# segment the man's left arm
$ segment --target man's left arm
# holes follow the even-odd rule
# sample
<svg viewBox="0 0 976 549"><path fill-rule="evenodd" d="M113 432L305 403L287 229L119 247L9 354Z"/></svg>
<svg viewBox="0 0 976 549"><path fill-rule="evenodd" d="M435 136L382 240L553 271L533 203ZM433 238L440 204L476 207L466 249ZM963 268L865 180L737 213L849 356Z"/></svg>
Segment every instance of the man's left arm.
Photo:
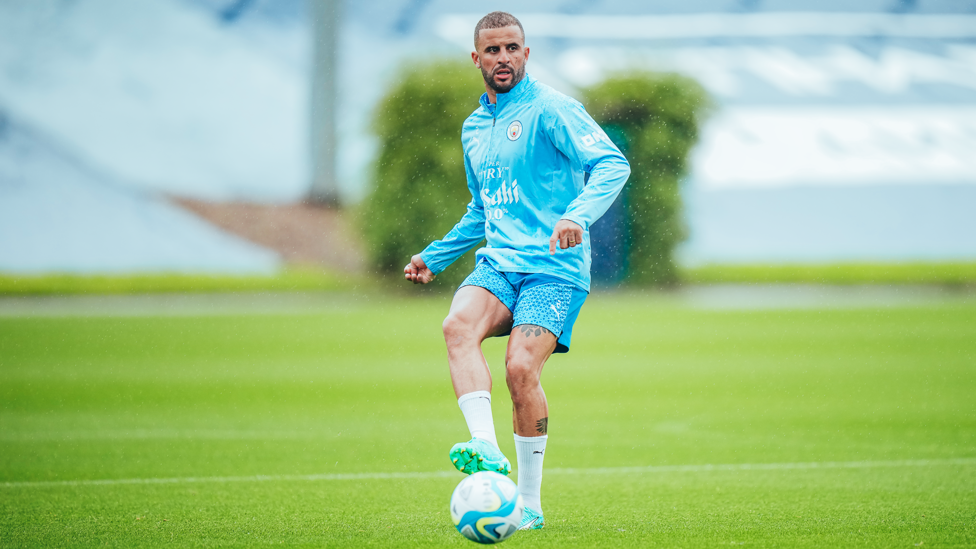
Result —
<svg viewBox="0 0 976 549"><path fill-rule="evenodd" d="M589 173L589 178L582 192L571 202L562 216L551 241L556 242L564 249L569 246L560 237L566 226L562 221L571 221L585 231L609 209L629 177L630 169L628 161L600 127L578 103L551 110L547 129L554 145L583 171Z"/></svg>

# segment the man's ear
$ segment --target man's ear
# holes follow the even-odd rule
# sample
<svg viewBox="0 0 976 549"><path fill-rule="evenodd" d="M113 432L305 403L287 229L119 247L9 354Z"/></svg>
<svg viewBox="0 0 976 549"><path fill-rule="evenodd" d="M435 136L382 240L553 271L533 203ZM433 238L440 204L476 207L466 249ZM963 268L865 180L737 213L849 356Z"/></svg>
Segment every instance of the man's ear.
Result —
<svg viewBox="0 0 976 549"><path fill-rule="evenodd" d="M472 60L475 66L480 69L481 67L480 60L480 56L476 53L478 52L471 52L471 54Z"/></svg>

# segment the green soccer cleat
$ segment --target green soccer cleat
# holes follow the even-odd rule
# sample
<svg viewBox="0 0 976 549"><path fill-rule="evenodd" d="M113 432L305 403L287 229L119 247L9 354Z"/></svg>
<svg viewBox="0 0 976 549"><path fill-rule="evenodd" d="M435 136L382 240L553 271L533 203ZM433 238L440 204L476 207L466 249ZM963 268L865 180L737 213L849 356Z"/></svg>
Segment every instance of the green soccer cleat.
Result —
<svg viewBox="0 0 976 549"><path fill-rule="evenodd" d="M479 471L489 471L508 475L512 469L509 461L496 446L489 442L481 439L474 438L467 442L455 444L450 451L449 456L453 465L461 472L469 475Z"/></svg>
<svg viewBox="0 0 976 549"><path fill-rule="evenodd" d="M535 511L528 507L525 506L522 519L518 530L526 530L541 529L545 526L543 515L540 513Z"/></svg>

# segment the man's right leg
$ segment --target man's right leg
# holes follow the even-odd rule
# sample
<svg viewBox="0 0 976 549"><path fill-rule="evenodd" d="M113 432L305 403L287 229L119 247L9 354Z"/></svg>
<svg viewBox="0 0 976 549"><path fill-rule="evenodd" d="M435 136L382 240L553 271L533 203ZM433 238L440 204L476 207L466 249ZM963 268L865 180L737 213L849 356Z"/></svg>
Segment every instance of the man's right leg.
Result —
<svg viewBox="0 0 976 549"><path fill-rule="evenodd" d="M505 333L511 327L512 313L493 293L479 286L463 286L455 295L450 312L442 326L447 347L451 378L458 401L472 437L469 442L456 444L450 452L451 461L459 471L470 474L479 470L489 470L508 474L511 468L510 463L499 450L495 436L490 404L490 394L492 383L490 372L481 349L482 342L489 337Z"/></svg>

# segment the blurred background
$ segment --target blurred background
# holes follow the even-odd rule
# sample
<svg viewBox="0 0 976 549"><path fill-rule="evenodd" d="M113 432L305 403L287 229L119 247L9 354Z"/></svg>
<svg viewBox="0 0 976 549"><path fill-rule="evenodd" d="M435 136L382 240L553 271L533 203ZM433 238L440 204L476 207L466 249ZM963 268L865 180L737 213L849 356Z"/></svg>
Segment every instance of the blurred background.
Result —
<svg viewBox="0 0 976 549"><path fill-rule="evenodd" d="M498 0L0 0L0 546L159 546L443 547L464 543L448 520L448 498L458 479L443 450L468 436L447 374L441 326L454 286L473 266L469 255L421 289L402 280L402 265L460 218L470 197L464 179L459 129L485 88L470 60L474 25L490 9L511 11L525 24L532 76L582 101L635 167L630 182L608 213L592 227L594 289L574 329L572 353L553 358L544 382L554 416L546 459L546 530L524 544L554 546L973 547L976 532L976 0ZM490 338L482 347L494 380L494 417L501 451L514 458L505 385L506 338Z"/></svg>
<svg viewBox="0 0 976 549"><path fill-rule="evenodd" d="M468 60L473 26L487 8L480 2L429 0L320 1L304 0L0 0L0 272L13 292L29 278L54 274L127 276L157 272L278 278L293 266L349 275L376 271L361 211L376 183L383 142L377 131L380 104L406 75L445 59ZM949 265L958 271L976 260L976 1L873 0L834 2L800 0L596 1L495 2L491 8L511 11L523 21L531 51L530 74L575 98L614 75L675 72L697 82L709 97L679 185L683 236L672 254L685 280L724 281L736 267L843 265ZM623 280L626 264L597 276L607 284Z"/></svg>

